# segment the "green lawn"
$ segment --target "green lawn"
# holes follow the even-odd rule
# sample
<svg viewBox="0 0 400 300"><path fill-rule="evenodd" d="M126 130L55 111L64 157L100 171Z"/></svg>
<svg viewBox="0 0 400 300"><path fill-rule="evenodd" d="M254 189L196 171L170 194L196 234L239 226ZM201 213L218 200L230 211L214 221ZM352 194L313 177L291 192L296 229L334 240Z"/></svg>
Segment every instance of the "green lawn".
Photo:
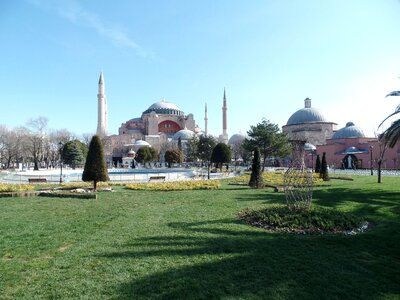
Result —
<svg viewBox="0 0 400 300"><path fill-rule="evenodd" d="M313 205L332 207L362 216L376 225L371 231L356 236L334 235L299 235L267 232L247 225L238 220L237 213L247 207L254 208L272 204L284 203L284 195L268 189L252 190L245 187L223 185L221 190L167 192L131 191L120 188L114 193L100 193L98 200L88 200L49 198L0 198L0 299L51 299L55 298L78 299L400 299L400 178L383 178L383 184L376 184L376 177L358 177L353 181L331 181L329 186L315 189Z"/></svg>

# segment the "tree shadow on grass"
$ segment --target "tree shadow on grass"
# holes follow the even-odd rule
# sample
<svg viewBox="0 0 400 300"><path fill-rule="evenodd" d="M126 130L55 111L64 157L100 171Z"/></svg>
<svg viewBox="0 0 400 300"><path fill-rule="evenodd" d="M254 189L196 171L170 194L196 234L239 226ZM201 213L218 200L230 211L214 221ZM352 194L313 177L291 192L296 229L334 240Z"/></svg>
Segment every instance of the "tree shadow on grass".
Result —
<svg viewBox="0 0 400 300"><path fill-rule="evenodd" d="M141 299L219 299L223 298L262 299L372 299L387 295L400 295L399 272L393 268L400 267L394 251L382 251L382 247L372 243L368 234L356 236L302 236L279 234L271 234L261 230L250 228L234 219L224 219L210 222L177 222L168 224L178 234L152 236L134 239L118 251L100 254L99 256L119 261L134 268L143 260L151 260L156 262L151 268L149 274L121 284L118 290L118 298ZM381 237L374 241L382 245L387 237Z"/></svg>
<svg viewBox="0 0 400 300"><path fill-rule="evenodd" d="M400 193L396 193L391 191L379 190L366 190L358 189L336 188L331 189L315 190L313 196L313 203L325 207L337 208L343 206L351 207L351 212L361 216L385 217L388 220L399 220L400 212Z"/></svg>
<svg viewBox="0 0 400 300"><path fill-rule="evenodd" d="M261 189L251 194L239 195L237 195L233 198L236 200L247 202L262 201L262 204L285 204L286 202L284 193L267 191Z"/></svg>

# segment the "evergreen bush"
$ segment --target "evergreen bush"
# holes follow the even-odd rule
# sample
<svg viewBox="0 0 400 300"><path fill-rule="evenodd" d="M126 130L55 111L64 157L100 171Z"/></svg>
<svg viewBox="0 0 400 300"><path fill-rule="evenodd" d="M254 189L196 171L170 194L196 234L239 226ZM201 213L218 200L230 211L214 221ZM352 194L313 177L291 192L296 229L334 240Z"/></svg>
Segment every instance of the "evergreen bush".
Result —
<svg viewBox="0 0 400 300"><path fill-rule="evenodd" d="M249 182L249 186L253 188L262 188L264 187L264 183L261 171L260 152L258 147L255 147L254 152L252 167L252 170Z"/></svg>
<svg viewBox="0 0 400 300"><path fill-rule="evenodd" d="M328 167L327 164L326 158L326 154L324 151L323 153L321 165L320 174L320 178L321 178L325 181L329 181Z"/></svg>
<svg viewBox="0 0 400 300"><path fill-rule="evenodd" d="M82 181L93 181L93 187L96 192L97 188L97 183L102 182L109 181L109 177L108 174L106 164L104 157L103 147L99 136L94 135L91 140L87 157L82 176Z"/></svg>
<svg viewBox="0 0 400 300"><path fill-rule="evenodd" d="M317 154L315 166L315 173L320 173L321 169L321 162L319 154Z"/></svg>

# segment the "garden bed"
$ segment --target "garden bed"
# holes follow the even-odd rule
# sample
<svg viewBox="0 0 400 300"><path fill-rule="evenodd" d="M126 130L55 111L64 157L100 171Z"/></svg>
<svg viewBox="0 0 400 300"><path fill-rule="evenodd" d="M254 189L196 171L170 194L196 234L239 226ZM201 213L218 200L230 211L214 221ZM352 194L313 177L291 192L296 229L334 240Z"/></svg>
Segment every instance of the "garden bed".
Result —
<svg viewBox="0 0 400 300"><path fill-rule="evenodd" d="M289 210L287 206L280 205L276 205L265 208L253 210L248 209L239 213L239 218L250 225L272 231L302 234L323 234L327 233L334 234L353 234L363 232L371 228L372 224L354 215L336 210L323 208L304 210L297 210L295 211Z"/></svg>
<svg viewBox="0 0 400 300"><path fill-rule="evenodd" d="M43 197L66 198L81 199L97 199L97 194L93 193L71 193L67 192L63 193L57 192L41 192L37 195Z"/></svg>

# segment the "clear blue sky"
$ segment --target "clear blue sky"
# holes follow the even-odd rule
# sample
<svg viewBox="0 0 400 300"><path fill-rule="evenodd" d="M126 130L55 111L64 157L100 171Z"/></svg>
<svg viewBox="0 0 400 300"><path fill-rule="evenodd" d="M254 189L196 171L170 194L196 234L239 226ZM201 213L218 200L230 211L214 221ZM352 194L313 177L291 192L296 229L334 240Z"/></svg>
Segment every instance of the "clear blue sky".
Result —
<svg viewBox="0 0 400 300"><path fill-rule="evenodd" d="M384 98L387 93L400 88L400 0L202 0L145 0L94 1L0 0L0 82L1 124L13 127L25 125L29 119L44 116L49 119L49 127L55 129L65 128L77 134L95 132L97 124L97 84L100 70L104 72L108 104L110 133L117 133L120 124L134 117L138 117L153 103L163 98L178 105L186 113L192 113L200 127L204 128L204 103L208 103L209 131L218 136L222 131L222 95L226 86L228 105L228 133L246 132L253 125L265 118L280 126L285 125L291 114L304 106L304 98L312 98L312 106L318 108L329 121L337 122L340 129L349 120L362 127L367 134L372 136L381 120L395 109L400 97Z"/></svg>

